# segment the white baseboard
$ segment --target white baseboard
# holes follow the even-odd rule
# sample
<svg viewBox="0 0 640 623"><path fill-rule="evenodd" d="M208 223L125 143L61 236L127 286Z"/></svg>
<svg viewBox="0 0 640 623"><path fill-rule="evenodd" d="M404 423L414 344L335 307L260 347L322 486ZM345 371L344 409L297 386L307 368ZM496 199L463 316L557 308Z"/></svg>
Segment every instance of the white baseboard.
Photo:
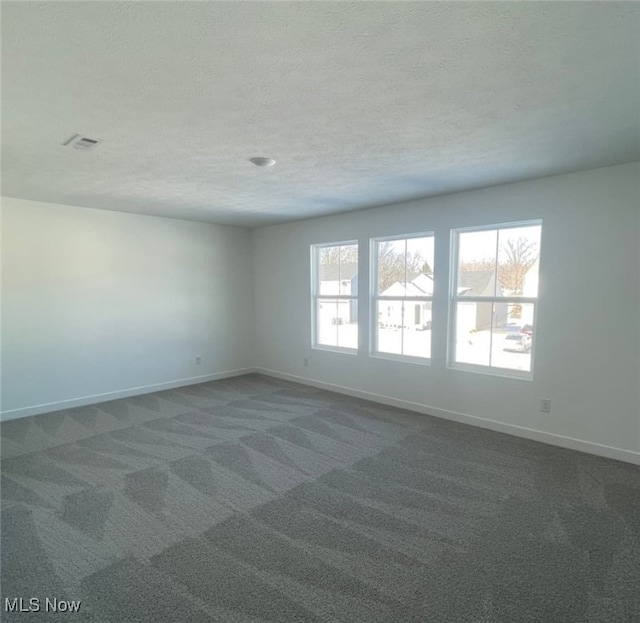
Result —
<svg viewBox="0 0 640 623"><path fill-rule="evenodd" d="M389 406L403 408L408 410L487 429L553 445L630 463L640 465L640 453L537 430L512 424L505 423L468 414L460 413L400 399L303 377L262 368L256 368L252 371L268 376L368 400Z"/></svg>
<svg viewBox="0 0 640 623"><path fill-rule="evenodd" d="M15 409L0 412L0 422L64 409L95 404L102 402L217 380L255 373L302 384L420 413L500 432L553 445L630 463L640 465L640 453L506 423L448 410L374 393L263 368L245 368L138 387Z"/></svg>
<svg viewBox="0 0 640 623"><path fill-rule="evenodd" d="M24 407L0 412L0 421L4 421L76 407L90 405L117 399L201 383L249 374L255 371L252 367L227 371L155 384L131 388L60 401Z"/></svg>

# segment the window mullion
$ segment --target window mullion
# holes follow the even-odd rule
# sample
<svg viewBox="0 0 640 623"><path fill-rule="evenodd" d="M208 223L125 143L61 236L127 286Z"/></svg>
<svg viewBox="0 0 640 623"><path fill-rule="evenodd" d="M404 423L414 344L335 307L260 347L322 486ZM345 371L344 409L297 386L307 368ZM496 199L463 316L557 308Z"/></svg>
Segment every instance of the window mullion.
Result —
<svg viewBox="0 0 640 623"><path fill-rule="evenodd" d="M489 367L492 367L493 353L493 347L494 325L496 308L494 301L491 304L491 322L490 329L489 352ZM496 279L497 277L497 264L496 266Z"/></svg>
<svg viewBox="0 0 640 623"><path fill-rule="evenodd" d="M496 232L496 243L495 260L494 258L495 263L495 267L494 278L495 278L494 285L494 297L497 297L498 281L499 280L498 275L498 266L499 248L500 232L499 228Z"/></svg>
<svg viewBox="0 0 640 623"><path fill-rule="evenodd" d="M401 344L400 353L404 356L404 339L405 321L404 323L405 317L405 304L402 300L401 315ZM405 281L406 279L406 261L405 263ZM406 260L406 255L405 258Z"/></svg>
<svg viewBox="0 0 640 623"><path fill-rule="evenodd" d="M407 256L408 242L406 238L404 241L404 287L406 293L407 281Z"/></svg>

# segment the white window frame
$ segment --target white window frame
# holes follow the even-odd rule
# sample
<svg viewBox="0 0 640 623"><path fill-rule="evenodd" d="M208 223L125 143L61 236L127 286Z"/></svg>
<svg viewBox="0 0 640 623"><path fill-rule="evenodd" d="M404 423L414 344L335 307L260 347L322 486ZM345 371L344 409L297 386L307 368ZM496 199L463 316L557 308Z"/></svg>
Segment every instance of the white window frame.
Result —
<svg viewBox="0 0 640 623"><path fill-rule="evenodd" d="M450 279L449 311L447 355L447 365L449 369L466 371L501 377L532 381L534 377L535 353L537 341L537 329L539 294L535 297L513 296L458 296L459 234L462 233L501 230L532 226L540 226L542 239L542 219L537 219L520 221L479 226L455 228L451 230ZM533 340L531 352L531 362L530 371L517 370L489 365L475 364L455 361L456 334L457 321L456 317L457 303L480 303L533 304ZM498 235L496 243L496 264L498 260ZM491 353L493 338L493 329L492 327L490 346Z"/></svg>
<svg viewBox="0 0 640 623"><path fill-rule="evenodd" d="M354 300L358 303L358 317L360 313L360 309L358 301L358 295L321 295L319 292L319 253L322 248L348 246L356 246L359 251L358 240L343 241L326 243L311 244L311 345L313 349L357 355L360 344L360 335L358 331L358 347L354 348L342 346L337 346L322 344L318 343L318 320L317 316L318 304L319 300L327 300L332 301L345 300L349 301ZM360 263L358 260L358 283L360 275Z"/></svg>
<svg viewBox="0 0 640 623"><path fill-rule="evenodd" d="M397 301L412 303L419 303L430 302L432 313L432 327L433 325L433 296L407 297L379 296L378 291L378 243L401 240L410 240L416 238L432 238L434 245L434 264L435 262L435 233L432 231L377 237L370 239L370 299L371 303L370 310L370 317L369 356L377 358L423 365L431 365L432 352L428 358L410 355L380 352L378 348L377 337L377 327L378 317L377 312L378 302L386 300ZM432 266L435 287L435 266ZM404 343L404 328L401 335ZM405 265L405 283L406 281L406 263ZM433 333L432 335L432 349L433 347Z"/></svg>

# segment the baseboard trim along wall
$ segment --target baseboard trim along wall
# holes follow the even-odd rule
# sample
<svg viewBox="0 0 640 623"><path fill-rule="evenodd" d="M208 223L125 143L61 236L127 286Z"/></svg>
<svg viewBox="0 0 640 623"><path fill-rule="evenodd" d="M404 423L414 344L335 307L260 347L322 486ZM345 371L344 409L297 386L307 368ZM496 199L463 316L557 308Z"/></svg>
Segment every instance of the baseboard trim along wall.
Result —
<svg viewBox="0 0 640 623"><path fill-rule="evenodd" d="M640 465L640 453L595 443L483 418L477 416L446 410L396 398L264 368L257 367L239 369L132 388L10 410L0 412L0 421L4 421L76 407L98 404L102 402L217 380L255 373L351 396L383 404L487 429L586 453Z"/></svg>
<svg viewBox="0 0 640 623"><path fill-rule="evenodd" d="M61 401L14 409L0 412L0 421L4 421L76 407L97 404L102 402L165 390L222 379L245 375L256 371L251 368L244 368L177 380L120 390L106 393L87 396Z"/></svg>
<svg viewBox="0 0 640 623"><path fill-rule="evenodd" d="M556 446L635 464L640 466L640 453L550 433L462 413L454 412L404 400L307 378L263 368L254 368L254 372L283 380L294 382L383 404L483 428Z"/></svg>

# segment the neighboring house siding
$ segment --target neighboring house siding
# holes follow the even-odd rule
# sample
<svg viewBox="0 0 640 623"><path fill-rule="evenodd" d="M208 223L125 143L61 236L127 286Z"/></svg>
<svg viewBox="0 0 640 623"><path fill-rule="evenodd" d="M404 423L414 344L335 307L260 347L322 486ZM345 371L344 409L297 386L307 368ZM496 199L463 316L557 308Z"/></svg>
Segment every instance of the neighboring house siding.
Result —
<svg viewBox="0 0 640 623"><path fill-rule="evenodd" d="M480 331L490 329L493 321L495 327L504 327L508 322L508 307L506 303L497 303L492 307L490 303L481 303L469 302L458 306L457 319L458 334L468 333L474 330ZM502 292L502 288L498 285L496 289L496 276L494 271L464 271L460 272L458 280L458 294L472 296L499 296Z"/></svg>
<svg viewBox="0 0 640 623"><path fill-rule="evenodd" d="M538 296L539 280L539 257L528 270L524 276L523 285L523 296L535 298ZM528 324L533 325L534 319L534 308L530 305L523 306L521 321L524 324Z"/></svg>
<svg viewBox="0 0 640 623"><path fill-rule="evenodd" d="M319 270L319 294L324 296L339 295L345 295L358 296L358 285L357 264L344 264L340 265L320 265ZM357 322L357 300L332 300L328 299L320 303L321 306L334 306L336 311L332 315L336 322L342 324L348 324Z"/></svg>
<svg viewBox="0 0 640 623"><path fill-rule="evenodd" d="M378 306L378 324L384 327L413 329L420 330L429 328L431 323L431 302L417 301L405 301L403 315L403 301L380 300ZM380 296L406 298L421 296L433 296L433 278L429 275L423 273L418 275L411 282L395 282L380 294Z"/></svg>

